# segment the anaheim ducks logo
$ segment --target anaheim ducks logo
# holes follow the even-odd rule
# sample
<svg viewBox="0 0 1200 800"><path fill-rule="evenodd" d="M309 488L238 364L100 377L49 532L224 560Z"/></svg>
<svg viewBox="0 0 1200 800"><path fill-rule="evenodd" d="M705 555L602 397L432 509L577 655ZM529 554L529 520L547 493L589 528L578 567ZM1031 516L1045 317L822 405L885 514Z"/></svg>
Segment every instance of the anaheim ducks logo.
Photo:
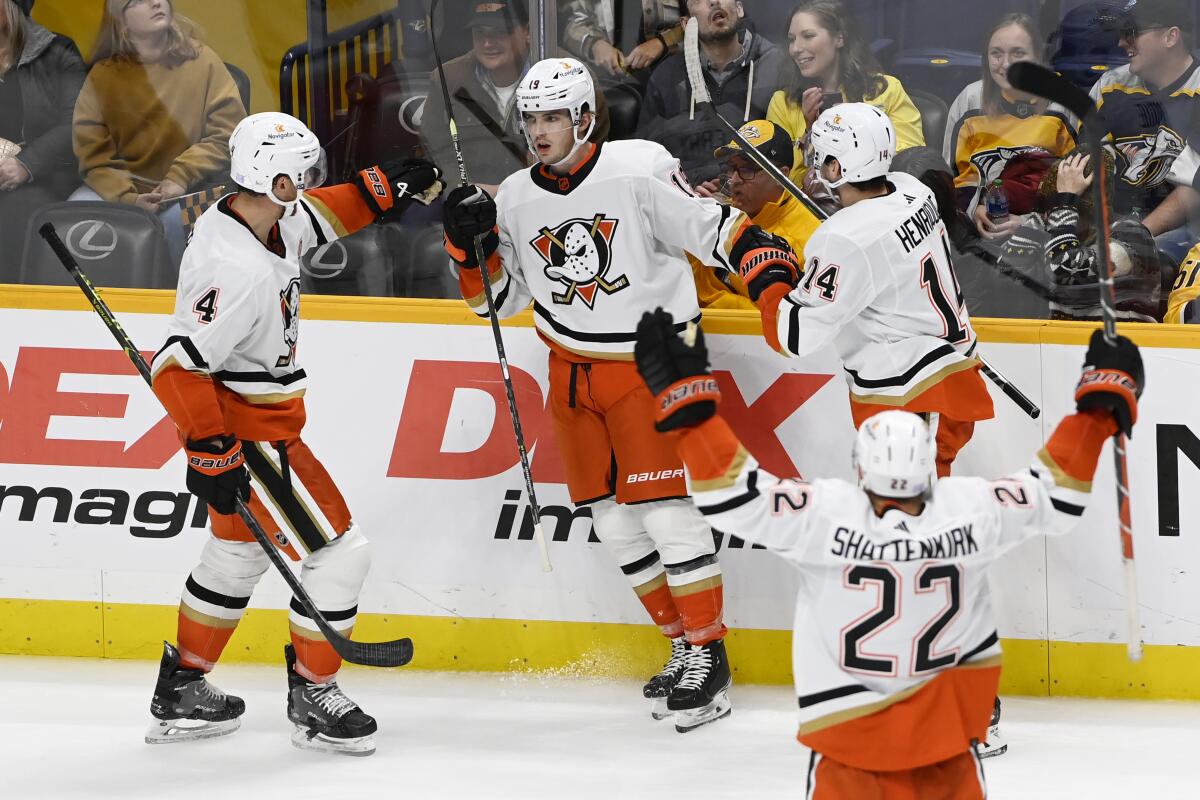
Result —
<svg viewBox="0 0 1200 800"><path fill-rule="evenodd" d="M543 227L539 235L530 242L546 263L545 274L553 280L564 284L567 288L564 293L552 293L552 299L556 304L570 305L578 296L589 309L594 307L597 290L613 295L630 284L626 276L611 277L607 274L611 265L612 243L618 220L606 218L603 214L597 214L590 220L575 218L561 223L554 229Z"/></svg>
<svg viewBox="0 0 1200 800"><path fill-rule="evenodd" d="M1185 145L1183 137L1165 126L1160 126L1156 131L1138 136L1117 139L1116 148L1121 157L1120 174L1124 181L1134 186L1143 187L1154 187L1166 180L1175 160L1181 153Z"/></svg>
<svg viewBox="0 0 1200 800"><path fill-rule="evenodd" d="M287 354L277 359L276 367L286 367L294 361L299 332L300 282L299 278L293 278L284 290L280 292L280 307L283 323L284 342L288 349Z"/></svg>

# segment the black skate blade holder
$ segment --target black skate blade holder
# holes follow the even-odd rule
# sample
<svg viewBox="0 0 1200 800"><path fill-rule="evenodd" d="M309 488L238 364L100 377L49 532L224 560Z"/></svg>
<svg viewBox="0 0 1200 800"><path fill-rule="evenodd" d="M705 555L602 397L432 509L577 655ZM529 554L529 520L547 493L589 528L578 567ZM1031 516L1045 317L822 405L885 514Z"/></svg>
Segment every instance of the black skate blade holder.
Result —
<svg viewBox="0 0 1200 800"><path fill-rule="evenodd" d="M300 582L246 504L239 498L236 502L236 511L283 578L296 599L336 652L346 661L359 665L379 667L395 667L407 665L413 658L414 650L412 640L406 637L384 642L356 642L342 635L333 628L317 608ZM81 271L75 259L59 237L52 223L48 222L39 228L39 232L77 284L148 386L152 385L151 371L145 359L134 345L87 277Z"/></svg>

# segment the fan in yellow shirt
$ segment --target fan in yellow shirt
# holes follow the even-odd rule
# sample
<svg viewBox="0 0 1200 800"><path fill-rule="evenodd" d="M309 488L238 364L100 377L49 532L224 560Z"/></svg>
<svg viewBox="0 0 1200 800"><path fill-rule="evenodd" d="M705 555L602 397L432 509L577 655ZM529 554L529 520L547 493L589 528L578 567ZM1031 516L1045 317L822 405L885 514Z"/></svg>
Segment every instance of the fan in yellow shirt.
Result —
<svg viewBox="0 0 1200 800"><path fill-rule="evenodd" d="M808 239L816 229L820 221L766 172L760 169L736 140L715 150L714 155L722 164L723 185L732 205L748 215L752 223L787 240L796 253L802 254ZM715 271L689 256L695 279L700 307L707 308L759 310L749 298L744 284L739 276L731 272L719 277ZM757 149L786 175L790 173L793 147L791 137L787 131L766 120L753 120L739 128L739 134Z"/></svg>
<svg viewBox="0 0 1200 800"><path fill-rule="evenodd" d="M823 109L835 102L866 102L881 109L891 121L897 136L897 151L925 144L920 113L896 77L883 74L858 30L857 22L842 0L802 0L791 15L788 31L788 52L795 66L786 88L776 92L769 103L767 118L790 132L794 139L793 180L801 184L805 170L803 144L807 130Z"/></svg>

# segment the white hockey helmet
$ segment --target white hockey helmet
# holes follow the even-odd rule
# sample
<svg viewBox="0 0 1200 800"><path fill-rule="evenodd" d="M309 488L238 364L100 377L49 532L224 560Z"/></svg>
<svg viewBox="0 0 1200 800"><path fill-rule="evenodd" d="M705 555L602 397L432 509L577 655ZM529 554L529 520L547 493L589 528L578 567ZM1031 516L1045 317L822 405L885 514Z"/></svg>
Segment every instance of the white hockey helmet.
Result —
<svg viewBox="0 0 1200 800"><path fill-rule="evenodd" d="M530 152L537 155L531 138L524 124L523 113L564 109L569 111L572 122L576 129L573 135L575 144L567 156L552 166L556 166L570 159L587 140L595 126L597 101L595 86L590 72L583 63L574 58L564 57L539 61L530 68L520 82L516 91L516 103L520 118L520 128L526 139ZM581 135L577 129L584 110L591 112L591 120L588 127Z"/></svg>
<svg viewBox="0 0 1200 800"><path fill-rule="evenodd" d="M935 470L936 444L929 427L921 417L910 412L899 410L888 410L868 418L859 428L853 450L853 462L860 487L878 496L897 498L922 496L928 489Z"/></svg>
<svg viewBox="0 0 1200 800"><path fill-rule="evenodd" d="M892 123L881 110L867 103L840 103L823 111L813 125L809 135L808 168L816 170L816 177L831 190L848 182L862 182L888 174L896 148L897 139ZM820 169L829 158L837 158L843 175L836 181L826 181L820 174Z"/></svg>
<svg viewBox="0 0 1200 800"><path fill-rule="evenodd" d="M293 208L304 190L319 187L325 178L325 154L315 134L296 118L280 112L262 112L245 117L235 128L229 139L232 181L239 186L268 196L274 202L289 209ZM295 184L298 192L296 201L286 202L278 198L272 190L275 177L286 174Z"/></svg>

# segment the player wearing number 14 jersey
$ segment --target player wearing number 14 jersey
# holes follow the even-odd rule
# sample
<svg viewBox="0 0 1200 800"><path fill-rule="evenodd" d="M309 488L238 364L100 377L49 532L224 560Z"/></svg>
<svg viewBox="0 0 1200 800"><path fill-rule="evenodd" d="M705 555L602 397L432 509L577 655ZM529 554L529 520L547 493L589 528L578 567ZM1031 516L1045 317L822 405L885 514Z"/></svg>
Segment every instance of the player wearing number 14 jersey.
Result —
<svg viewBox="0 0 1200 800"><path fill-rule="evenodd" d="M844 206L823 223L805 245L803 277L798 286L790 285L783 270L763 273L747 287L761 310L765 337L772 347L787 355L805 356L833 346L844 363L855 427L882 409L903 409L924 415L937 436L937 474L948 475L953 458L972 436L974 422L993 417L992 403L979 372L975 336L953 272L948 235L931 191L916 178L889 170L897 139L889 119L877 109L865 103L848 103L825 110L811 128L809 167Z"/></svg>

